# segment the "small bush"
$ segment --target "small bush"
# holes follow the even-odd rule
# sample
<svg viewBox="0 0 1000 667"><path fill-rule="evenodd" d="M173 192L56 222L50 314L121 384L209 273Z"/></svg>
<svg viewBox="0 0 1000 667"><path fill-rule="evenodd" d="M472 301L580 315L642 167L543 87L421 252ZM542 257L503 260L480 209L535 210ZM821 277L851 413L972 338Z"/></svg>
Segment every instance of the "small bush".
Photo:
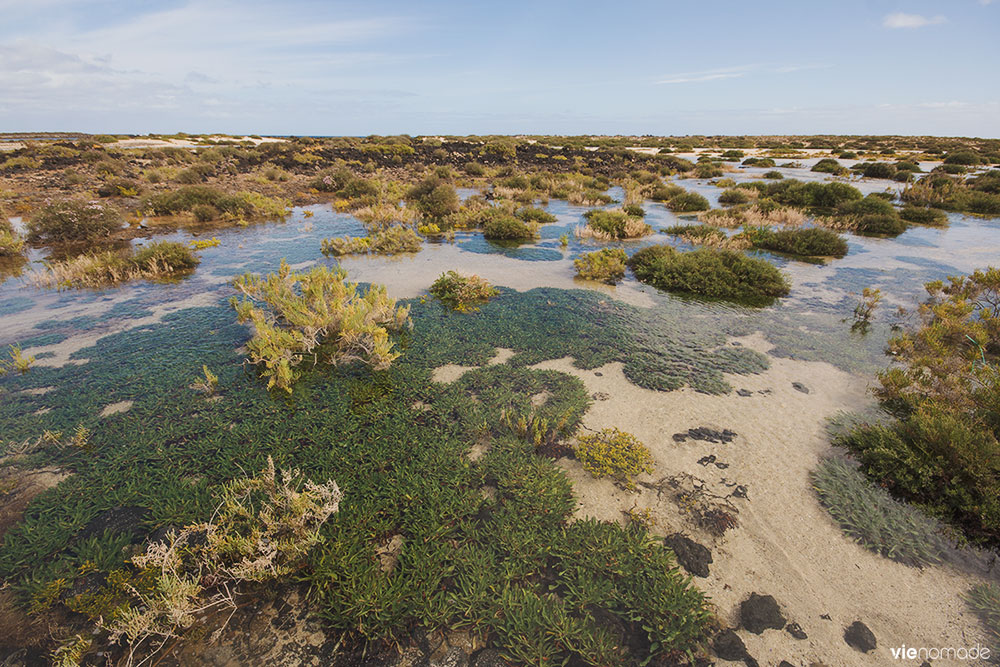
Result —
<svg viewBox="0 0 1000 667"><path fill-rule="evenodd" d="M202 222L208 222L214 220L219 217L220 211L214 206L210 204L198 204L192 207L191 212L197 221Z"/></svg>
<svg viewBox="0 0 1000 667"><path fill-rule="evenodd" d="M775 160L771 158L750 157L745 159L742 163L743 166L751 166L763 168L767 168L776 166Z"/></svg>
<svg viewBox="0 0 1000 667"><path fill-rule="evenodd" d="M409 189L406 194L407 201L413 202L420 211L427 217L434 219L442 218L459 210L459 199L455 187L434 176L426 178Z"/></svg>
<svg viewBox="0 0 1000 667"><path fill-rule="evenodd" d="M479 310L480 305L499 295L499 291L484 279L476 275L464 276L454 271L449 271L440 276L431 286L430 293L452 309L461 312L470 312Z"/></svg>
<svg viewBox="0 0 1000 667"><path fill-rule="evenodd" d="M724 173L722 168L717 164L708 161L704 162L701 162L694 167L694 177L702 179L707 179L721 177Z"/></svg>
<svg viewBox="0 0 1000 667"><path fill-rule="evenodd" d="M748 203L754 198L755 191L742 188L730 188L722 192L719 197L719 203L727 205L743 204Z"/></svg>
<svg viewBox="0 0 1000 667"><path fill-rule="evenodd" d="M210 186L195 185L185 187L178 190L155 195L146 200L145 207L155 215L173 215L193 212L197 206L211 206L220 211L223 217L234 219L240 219L248 217L283 217L290 212L290 202L283 199L271 198L255 192L241 192L234 194L228 194Z"/></svg>
<svg viewBox="0 0 1000 667"><path fill-rule="evenodd" d="M624 277L626 266L627 256L624 250L620 248L603 248L598 251L587 253L574 260L574 266L580 278L599 281L609 284L615 284Z"/></svg>
<svg viewBox="0 0 1000 667"><path fill-rule="evenodd" d="M107 237L122 227L123 219L116 209L96 202L72 201L62 201L45 206L28 222L27 240L32 243L54 244L80 242L90 242Z"/></svg>
<svg viewBox="0 0 1000 667"><path fill-rule="evenodd" d="M894 560L915 566L936 564L941 562L950 545L940 535L942 526L911 506L896 501L884 490L874 485L854 466L840 458L827 458L811 473L812 483L821 503L848 536L866 548Z"/></svg>
<svg viewBox="0 0 1000 667"><path fill-rule="evenodd" d="M650 194L650 200L665 202L680 194L684 193L685 189L683 187L670 183L662 183L654 186Z"/></svg>
<svg viewBox="0 0 1000 667"><path fill-rule="evenodd" d="M194 269L199 263L199 259L191 248L180 243L165 241L157 241L144 246L133 254L131 261L141 269L153 273L171 273Z"/></svg>
<svg viewBox="0 0 1000 667"><path fill-rule="evenodd" d="M543 224L555 222L557 217L546 211L535 207L523 207L516 212L517 217L527 222L533 222Z"/></svg>
<svg viewBox="0 0 1000 667"><path fill-rule="evenodd" d="M690 192L685 192L676 195L669 200L668 204L668 208L675 212L695 212L708 210L710 206L706 198L698 193Z"/></svg>
<svg viewBox="0 0 1000 667"><path fill-rule="evenodd" d="M783 174L781 172L774 170L763 173L763 178L773 180L780 180L784 178Z"/></svg>
<svg viewBox="0 0 1000 667"><path fill-rule="evenodd" d="M868 178L891 179L895 176L896 168L893 164L882 162L875 162L871 163L866 163L856 166L855 169L859 169L864 177Z"/></svg>
<svg viewBox="0 0 1000 667"><path fill-rule="evenodd" d="M637 238L652 233L652 228L640 218L627 215L623 210L591 210L583 215L587 220L587 225L578 231L580 236L590 236L605 240L618 240L630 238Z"/></svg>
<svg viewBox="0 0 1000 667"><path fill-rule="evenodd" d="M419 252L422 247L423 240L416 231L409 227L391 226L370 236L362 237L349 237L322 239L321 244L321 250L324 254L338 256L350 254L362 254L370 252L385 255L393 255L405 253Z"/></svg>
<svg viewBox="0 0 1000 667"><path fill-rule="evenodd" d="M937 209L912 205L908 204L901 209L899 214L902 219L908 222L932 226L944 226L948 224L948 219L945 212Z"/></svg>
<svg viewBox="0 0 1000 667"><path fill-rule="evenodd" d="M346 271L339 267L330 268L317 266L307 273L294 272L283 259L279 271L263 278L249 273L234 280L234 285L245 297L231 300L239 322L251 322L255 333L247 345L249 363L261 366L263 376L268 377L268 388L278 388L290 393L300 373L296 368L307 360L320 360L333 365L360 361L377 369L387 368L399 355L389 338L389 332L401 329L408 321L409 307L397 307L382 285L371 285L363 295L358 293L356 284L346 282Z"/></svg>
<svg viewBox="0 0 1000 667"><path fill-rule="evenodd" d="M585 469L597 478L611 477L631 490L635 488L634 477L643 473L652 473L653 458L647 447L633 435L615 428L606 428L595 434L579 437L574 453Z"/></svg>
<svg viewBox="0 0 1000 667"><path fill-rule="evenodd" d="M811 169L812 172L836 174L841 174L846 173L849 171L839 163L836 159L830 158L823 158L816 163Z"/></svg>
<svg viewBox="0 0 1000 667"><path fill-rule="evenodd" d="M478 162L472 161L464 164L462 168L467 175L475 177L481 177L485 175L486 171L485 166Z"/></svg>
<svg viewBox="0 0 1000 667"><path fill-rule="evenodd" d="M741 252L731 250L703 247L690 252L678 252L666 244L642 249L631 257L628 264L639 280L669 292L744 301L753 305L762 305L770 302L773 298L786 295L790 288L785 278L777 268L765 260L748 257Z"/></svg>
<svg viewBox="0 0 1000 667"><path fill-rule="evenodd" d="M538 224L533 222L527 222L512 215L502 214L489 216L483 223L483 233L485 238L495 240L530 240L538 237Z"/></svg>
<svg viewBox="0 0 1000 667"><path fill-rule="evenodd" d="M972 151L964 150L949 152L946 156L943 162L948 165L954 165L973 166L981 164L982 160L978 154Z"/></svg>
<svg viewBox="0 0 1000 667"><path fill-rule="evenodd" d="M860 234L878 236L886 236L890 237L897 236L902 233L907 229L907 223L897 214L865 214L857 217L854 226L855 231Z"/></svg>
<svg viewBox="0 0 1000 667"><path fill-rule="evenodd" d="M641 218L645 217L646 213L642 206L637 204L630 204L623 207L625 214L631 217Z"/></svg>
<svg viewBox="0 0 1000 667"><path fill-rule="evenodd" d="M842 257L847 254L848 245L845 239L831 230L819 228L805 228L773 231L768 230L755 239L753 245L759 248L805 257Z"/></svg>

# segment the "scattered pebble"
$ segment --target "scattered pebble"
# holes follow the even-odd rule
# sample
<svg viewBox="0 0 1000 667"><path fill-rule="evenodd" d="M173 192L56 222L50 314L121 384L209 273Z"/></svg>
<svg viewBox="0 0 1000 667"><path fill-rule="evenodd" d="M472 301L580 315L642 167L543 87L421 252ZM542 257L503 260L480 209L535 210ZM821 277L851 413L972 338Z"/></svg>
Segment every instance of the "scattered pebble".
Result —
<svg viewBox="0 0 1000 667"><path fill-rule="evenodd" d="M689 439L714 443L730 443L738 434L728 428L720 431L706 427L698 427L690 429L686 432L675 433L672 437L675 442L682 443Z"/></svg>
<svg viewBox="0 0 1000 667"><path fill-rule="evenodd" d="M803 640L808 638L808 636L797 622L792 622L787 625L785 629L792 637L798 640Z"/></svg>

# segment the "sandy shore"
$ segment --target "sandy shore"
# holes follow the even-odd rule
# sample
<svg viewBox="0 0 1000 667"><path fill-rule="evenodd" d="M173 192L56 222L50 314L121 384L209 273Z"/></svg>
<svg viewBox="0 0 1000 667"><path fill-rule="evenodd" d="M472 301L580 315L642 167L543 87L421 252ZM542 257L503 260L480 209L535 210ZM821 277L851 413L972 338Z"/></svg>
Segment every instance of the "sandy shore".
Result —
<svg viewBox="0 0 1000 667"><path fill-rule="evenodd" d="M729 376L731 385L752 395L709 396L689 389L662 393L637 387L626 379L618 362L588 372L574 367L568 358L544 362L535 367L560 371L579 377L597 399L583 421L587 429L617 427L637 435L653 451L655 472L641 477L637 492L623 490L610 481L593 479L576 460L562 459L559 464L572 479L579 502L577 516L624 522L626 510L647 508L655 520L654 533L664 535L680 531L711 548L714 560L708 578L694 578L694 584L711 596L723 625L739 627L739 604L754 592L775 597L788 621L798 623L809 637L798 641L785 631L766 630L760 635L738 630L750 654L762 665L776 665L784 659L795 665L862 666L897 664L888 649L902 645L933 647L987 645L979 623L959 597L977 580L949 566L916 569L869 552L845 537L818 503L807 475L830 449L824 430L825 419L838 411L862 408L869 400L863 381L828 364L772 358L769 371L755 376ZM729 498L738 509L739 526L716 539L683 516L671 496L656 489L667 478L687 473L704 482L706 488L721 496L730 495L737 484L745 487L747 498ZM857 619L865 623L876 636L879 648L865 655L845 644L843 630ZM731 443L675 442L672 435L696 427L733 430L739 435ZM453 381L467 368L452 365L437 370L436 381ZM764 353L771 346L758 335L737 341ZM711 454L727 468L698 464L698 460ZM808 394L791 386L794 381L806 386Z"/></svg>

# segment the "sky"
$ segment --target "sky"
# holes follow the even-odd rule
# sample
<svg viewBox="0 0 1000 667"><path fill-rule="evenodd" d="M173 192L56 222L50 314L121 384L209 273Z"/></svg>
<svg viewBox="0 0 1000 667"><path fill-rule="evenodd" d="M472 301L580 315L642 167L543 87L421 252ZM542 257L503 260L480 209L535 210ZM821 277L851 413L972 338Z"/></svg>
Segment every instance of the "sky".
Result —
<svg viewBox="0 0 1000 667"><path fill-rule="evenodd" d="M71 131L101 133L206 133L294 135L445 134L903 134L1000 137L1000 0L737 0L564 1L550 0L460 1L180 0L0 0L0 131Z"/></svg>

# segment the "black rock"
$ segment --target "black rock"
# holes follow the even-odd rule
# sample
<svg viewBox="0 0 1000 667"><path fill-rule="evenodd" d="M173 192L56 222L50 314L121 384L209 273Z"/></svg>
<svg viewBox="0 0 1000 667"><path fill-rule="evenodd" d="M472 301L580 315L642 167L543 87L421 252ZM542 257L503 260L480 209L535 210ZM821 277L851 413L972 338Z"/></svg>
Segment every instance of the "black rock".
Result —
<svg viewBox="0 0 1000 667"><path fill-rule="evenodd" d="M710 549L692 540L688 537L680 533L675 533L664 538L664 544L674 551L678 562L682 567L694 576L705 577L709 576L709 564L713 562L713 558Z"/></svg>
<svg viewBox="0 0 1000 667"><path fill-rule="evenodd" d="M682 443L687 440L687 434L683 433L675 433L672 437L675 442Z"/></svg>
<svg viewBox="0 0 1000 667"><path fill-rule="evenodd" d="M748 599L741 603L740 608L741 623L744 628L755 634L760 634L767 629L783 629L787 620L780 614L780 609L773 596L767 595L762 596L753 592Z"/></svg>
<svg viewBox="0 0 1000 667"><path fill-rule="evenodd" d="M803 393L808 394L810 393L808 388L803 384L799 382L793 382L792 385L793 388Z"/></svg>
<svg viewBox="0 0 1000 667"><path fill-rule="evenodd" d="M778 667L795 667L794 665L787 661L783 660L778 664Z"/></svg>
<svg viewBox="0 0 1000 667"><path fill-rule="evenodd" d="M724 660L733 661L739 661L749 656L748 655L745 645L741 638L731 629L727 629L716 636L712 644L712 648L716 655Z"/></svg>
<svg viewBox="0 0 1000 667"><path fill-rule="evenodd" d="M864 653L874 650L877 646L876 638L868 627L860 621L856 621L844 630L844 639L847 644L853 648Z"/></svg>
<svg viewBox="0 0 1000 667"><path fill-rule="evenodd" d="M738 389L736 392L738 396L744 397L748 397L752 396L752 392L750 390L744 389Z"/></svg>
<svg viewBox="0 0 1000 667"><path fill-rule="evenodd" d="M792 622L787 625L785 629L792 637L798 640L802 640L807 639L807 635L801 627L798 622Z"/></svg>
<svg viewBox="0 0 1000 667"><path fill-rule="evenodd" d="M106 531L115 534L131 534L139 540L148 532L141 526L148 518L151 512L146 508L135 506L123 506L109 509L93 518L78 532L77 537L81 539L86 539L90 537L103 535Z"/></svg>

